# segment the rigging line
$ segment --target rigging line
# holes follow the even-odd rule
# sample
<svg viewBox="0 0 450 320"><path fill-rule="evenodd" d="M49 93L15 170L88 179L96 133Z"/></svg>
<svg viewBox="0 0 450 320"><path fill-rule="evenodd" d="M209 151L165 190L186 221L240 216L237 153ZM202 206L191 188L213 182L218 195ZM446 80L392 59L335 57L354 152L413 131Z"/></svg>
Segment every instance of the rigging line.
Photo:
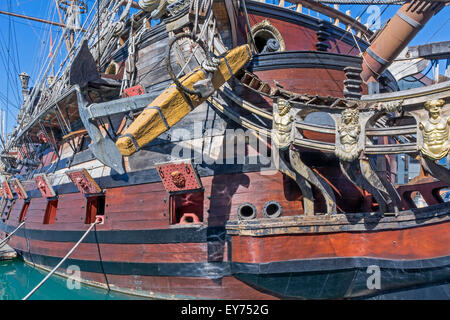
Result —
<svg viewBox="0 0 450 320"><path fill-rule="evenodd" d="M388 5L386 5L382 12L380 14L380 20L381 18L381 17L390 5L389 3ZM351 49L347 52L347 55L349 55L349 54L355 47L355 45L353 45ZM370 26L367 27L370 28ZM379 28L382 29L382 27Z"/></svg>
<svg viewBox="0 0 450 320"><path fill-rule="evenodd" d="M10 65L7 58L14 60L12 56L11 58L10 50L6 47L4 43L5 41L0 32L0 44L2 47L0 53L2 57L3 61L2 61L6 71L7 71L8 80L8 84L14 89L16 94L17 94L16 100L20 105L20 96L18 88L18 77L12 75L10 68L6 67ZM19 71L14 63L13 62L14 71L15 71L18 76L19 74L18 70ZM14 87L13 85L12 83L14 83Z"/></svg>
<svg viewBox="0 0 450 320"><path fill-rule="evenodd" d="M12 26L13 24L14 40L16 53L17 65L19 70L21 70L20 61L18 52L20 51L18 49L17 34L14 20L11 21L13 21Z"/></svg>
<svg viewBox="0 0 450 320"><path fill-rule="evenodd" d="M74 55L72 56L71 56L74 51L75 53L78 48L79 50L79 46L77 46L79 39L80 41L85 38L88 39L90 36L87 34L92 27L94 24L95 26L94 19L90 22L89 21L89 20L93 12L98 0L94 3L94 4L82 26L82 29L85 29L86 24L89 23L86 34L81 37L82 33L80 32L76 35L75 39L71 47L66 56L60 65L60 67L57 73L56 72L56 76L59 80L60 74L62 72L67 61L71 62Z"/></svg>
<svg viewBox="0 0 450 320"><path fill-rule="evenodd" d="M407 82L416 82L422 80L431 70L434 64L433 62L432 62L428 70L424 73L421 74L423 75L419 78L414 78L414 80L410 80L406 79L407 77L402 78L399 80L403 80ZM415 74L414 75L410 75L410 76L414 76ZM421 72L417 73L418 74Z"/></svg>
<svg viewBox="0 0 450 320"><path fill-rule="evenodd" d="M432 35L431 35L425 43L428 43L443 27L447 24L450 19L450 18L447 18L447 20L444 20L443 24L439 27L437 31ZM417 64L421 62L423 60L419 60L411 64L409 64L403 69L399 72L397 73L401 73L407 70L412 67L413 67Z"/></svg>
<svg viewBox="0 0 450 320"><path fill-rule="evenodd" d="M80 239L64 257L47 275L38 285L25 296L22 300L26 300L44 284L57 270L69 257L82 242L95 225L99 223L99 221L98 220L91 224L91 225L83 235Z"/></svg>
<svg viewBox="0 0 450 320"><path fill-rule="evenodd" d="M10 59L9 52L11 35L10 30L11 23L11 19L12 18L8 19L8 46L6 49L8 53L7 61L7 65L5 69L6 69L9 74L10 72L10 65L9 63ZM7 100L9 97L9 87L7 84L7 90L6 94ZM10 0L8 0L8 10L11 11L11 7ZM8 122L7 120L5 126L6 128L5 132L9 131L8 130ZM9 109L9 105L7 103L6 108L6 113L8 114ZM12 85L9 80L8 83L8 84Z"/></svg>
<svg viewBox="0 0 450 320"><path fill-rule="evenodd" d="M47 57L46 62L50 57L50 61L42 66L42 68L40 74L38 78L38 85L33 87L31 94L30 93L31 98L29 102L31 104L35 98L37 93L41 88L42 86L43 78L45 78L51 65L54 61L56 57L56 53L59 49L61 44L68 29L65 29L61 35L54 53L50 56ZM44 72L44 68L45 68L45 72ZM42 76L43 71L44 73L43 75Z"/></svg>
<svg viewBox="0 0 450 320"><path fill-rule="evenodd" d="M40 39L40 35L35 31L33 26L28 19L27 21L26 19L27 24L31 27L32 31L34 32L38 39L39 37ZM19 1L17 0L16 0L17 6L18 7L19 7L23 15L26 15L24 11L20 5ZM21 23L16 21L16 23L24 24L25 26L25 23Z"/></svg>
<svg viewBox="0 0 450 320"><path fill-rule="evenodd" d="M363 11L357 16L358 17L354 19L354 21L351 25L341 37L339 40L339 41L343 41L342 40L346 35L349 32L353 34L351 31L351 29L358 21L357 19L361 18L361 17L367 10L370 6L371 5L367 5Z"/></svg>
<svg viewBox="0 0 450 320"><path fill-rule="evenodd" d="M36 78L37 71L38 73L39 71L39 66L40 66L44 67L46 62L44 62L45 57L46 58L48 59L49 55L45 55L46 49L46 45L49 35L52 31L52 29L51 25L45 25L45 26L42 30L41 34L38 39L42 39L40 42L40 53L39 57L40 57L39 63L35 64L35 68L33 70L33 76L36 80L36 82L39 81L39 77L40 75ZM48 19L51 19L50 7L49 3L47 3L48 5L47 10L47 14L44 16ZM42 2L41 4L41 9L42 7Z"/></svg>
<svg viewBox="0 0 450 320"><path fill-rule="evenodd" d="M47 42L46 40L42 40L41 44L41 48L40 65L42 65L42 68L37 78L36 79L36 83L42 81L41 76L42 72L46 65L48 60L50 57L50 55L45 55L44 52L46 52L46 46L44 46L48 41L52 29L50 25L47 25L44 29L41 36L41 39L47 39ZM51 12L50 3L48 3L46 18L50 19L51 17L52 19ZM45 58L45 63L44 61Z"/></svg>
<svg viewBox="0 0 450 320"><path fill-rule="evenodd" d="M19 108L16 104L11 103L8 99L7 101L5 97L0 91L1 96L0 94L0 98L4 103L9 104L13 107L17 109L18 110L20 110L20 106Z"/></svg>

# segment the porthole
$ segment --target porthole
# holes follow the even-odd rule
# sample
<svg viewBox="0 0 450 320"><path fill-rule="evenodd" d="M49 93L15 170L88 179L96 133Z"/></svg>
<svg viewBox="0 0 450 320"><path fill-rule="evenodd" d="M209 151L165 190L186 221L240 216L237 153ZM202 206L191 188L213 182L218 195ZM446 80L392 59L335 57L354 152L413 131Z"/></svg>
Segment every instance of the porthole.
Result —
<svg viewBox="0 0 450 320"><path fill-rule="evenodd" d="M269 218L275 218L280 216L282 212L282 208L280 204L276 201L270 201L266 203L263 208L263 213L264 217Z"/></svg>
<svg viewBox="0 0 450 320"><path fill-rule="evenodd" d="M240 219L247 220L254 219L256 216L257 212L256 208L253 204L249 203L244 203L240 205L238 209L238 216Z"/></svg>
<svg viewBox="0 0 450 320"><path fill-rule="evenodd" d="M256 49L259 53L267 53L281 51L286 51L284 39L279 31L266 19L252 27L252 31L253 37L255 41Z"/></svg>

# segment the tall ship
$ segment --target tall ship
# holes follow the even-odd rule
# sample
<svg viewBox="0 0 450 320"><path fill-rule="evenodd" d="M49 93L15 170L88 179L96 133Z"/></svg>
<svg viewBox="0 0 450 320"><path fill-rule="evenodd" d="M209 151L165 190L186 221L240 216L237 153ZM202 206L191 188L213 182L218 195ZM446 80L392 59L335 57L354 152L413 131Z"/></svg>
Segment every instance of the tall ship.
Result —
<svg viewBox="0 0 450 320"><path fill-rule="evenodd" d="M450 298L450 215L449 190L450 73L430 79L419 65L450 58L449 41L409 47L410 40L432 19L444 20L448 1L352 0L294 0L288 1L223 0L98 0L90 7L84 0L57 0L62 31L31 89L27 72L20 73L23 101L14 130L1 138L1 173L0 236L30 265L70 278L77 269L80 282L109 290L158 299L285 299ZM399 9L377 32L339 8L339 4L391 5ZM405 90L403 78L415 83ZM56 64L54 59L64 50L64 58ZM408 175L413 169L418 173L412 180Z"/></svg>

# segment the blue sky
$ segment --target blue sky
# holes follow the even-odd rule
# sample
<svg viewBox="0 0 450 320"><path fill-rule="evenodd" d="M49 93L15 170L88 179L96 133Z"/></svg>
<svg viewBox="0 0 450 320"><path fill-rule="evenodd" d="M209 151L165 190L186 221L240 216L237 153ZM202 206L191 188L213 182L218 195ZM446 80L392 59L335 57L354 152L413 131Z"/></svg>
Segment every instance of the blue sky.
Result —
<svg viewBox="0 0 450 320"><path fill-rule="evenodd" d="M0 106L2 110L7 111L7 132L11 131L15 124L17 114L22 98L17 74L23 71L27 72L31 77L30 87L33 85L45 60L48 56L50 45L50 33L54 43L61 33L61 28L18 18L0 15ZM55 0L0 0L0 10L51 20L60 22L55 7ZM409 45L416 45L431 42L450 41L450 5L434 16L412 41ZM340 11L350 10L353 17L359 16L367 6L363 5L355 5L353 6L341 6ZM381 17L381 24L385 23L400 7L391 5L387 8ZM369 16L366 12L361 17L361 22L366 23ZM95 2L94 0L87 0L89 10ZM445 61L441 61L441 70L445 69ZM380 11L384 10L386 6L381 4ZM265 0L270 4L273 0Z"/></svg>

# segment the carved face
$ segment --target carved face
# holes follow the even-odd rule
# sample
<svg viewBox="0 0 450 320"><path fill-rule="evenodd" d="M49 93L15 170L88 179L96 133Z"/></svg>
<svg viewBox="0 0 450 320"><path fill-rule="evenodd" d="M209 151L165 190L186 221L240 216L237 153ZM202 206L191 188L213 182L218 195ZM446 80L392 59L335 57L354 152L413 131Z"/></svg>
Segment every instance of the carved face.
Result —
<svg viewBox="0 0 450 320"><path fill-rule="evenodd" d="M280 116L283 116L288 113L291 107L290 103L287 101L283 99L280 99L278 102L278 114L279 112Z"/></svg>
<svg viewBox="0 0 450 320"><path fill-rule="evenodd" d="M347 125L352 124L357 124L358 122L358 111L356 110L347 109L343 111L341 115L342 122Z"/></svg>
<svg viewBox="0 0 450 320"><path fill-rule="evenodd" d="M171 173L172 180L175 185L179 188L183 188L184 187L186 183L186 179L182 173L178 171L175 171Z"/></svg>
<svg viewBox="0 0 450 320"><path fill-rule="evenodd" d="M440 99L438 100L427 101L425 104L425 109L429 111L429 114L431 118L435 119L439 117L441 112L442 105L446 102L442 99Z"/></svg>

